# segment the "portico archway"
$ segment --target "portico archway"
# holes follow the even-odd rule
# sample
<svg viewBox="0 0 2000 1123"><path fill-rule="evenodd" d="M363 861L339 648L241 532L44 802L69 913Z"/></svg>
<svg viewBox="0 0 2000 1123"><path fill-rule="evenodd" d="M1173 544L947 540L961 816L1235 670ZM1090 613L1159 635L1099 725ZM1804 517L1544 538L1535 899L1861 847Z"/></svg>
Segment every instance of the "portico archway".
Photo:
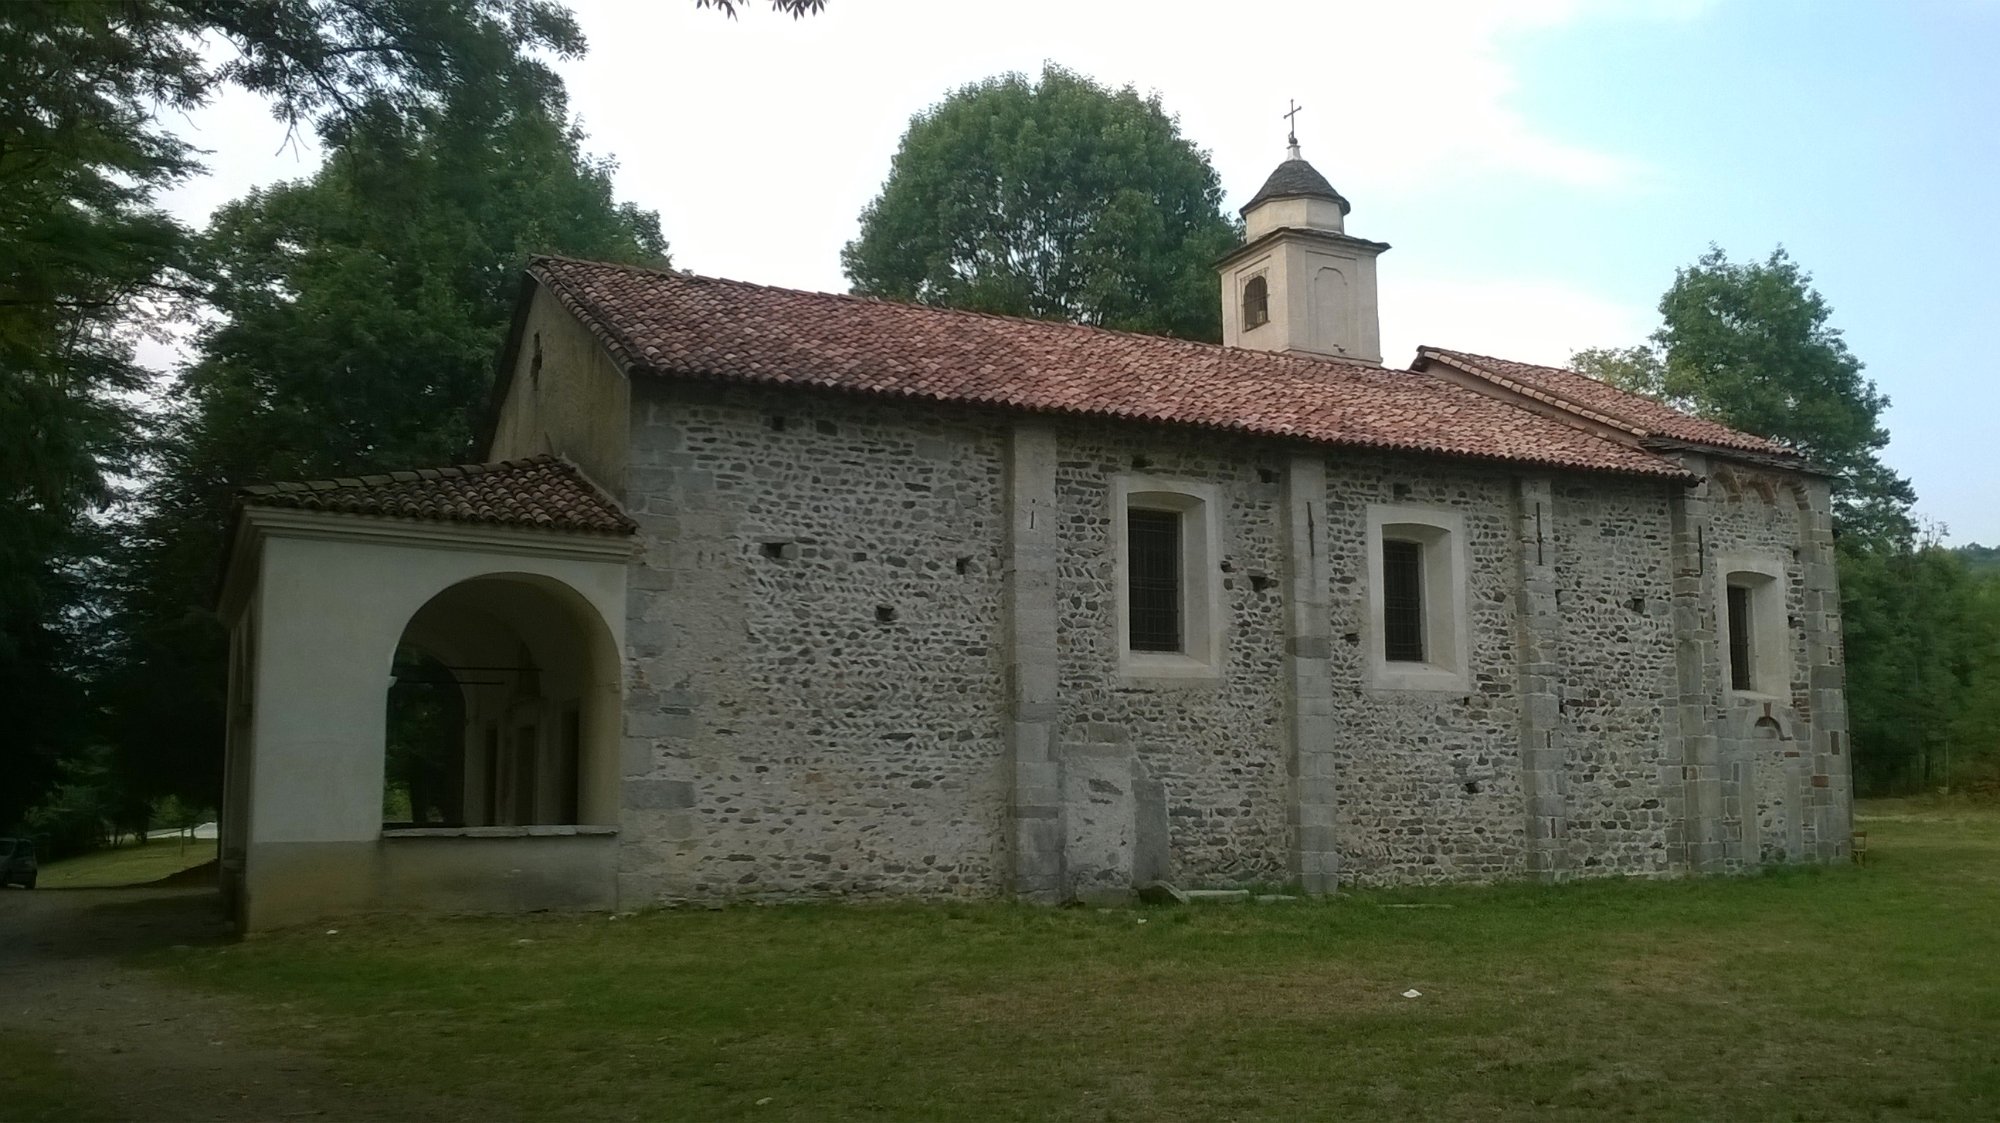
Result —
<svg viewBox="0 0 2000 1123"><path fill-rule="evenodd" d="M473 827L615 825L617 818L618 657L609 635L593 610L566 588L525 573L476 577L439 592L413 615L396 646L386 706L384 832Z"/></svg>
<svg viewBox="0 0 2000 1123"><path fill-rule="evenodd" d="M223 828L223 886L241 927L263 928L376 909L469 912L615 907L625 595L631 522L565 462L546 457L474 468L298 485L257 493L243 506L222 607L233 645ZM391 712L401 712L392 762Z"/></svg>

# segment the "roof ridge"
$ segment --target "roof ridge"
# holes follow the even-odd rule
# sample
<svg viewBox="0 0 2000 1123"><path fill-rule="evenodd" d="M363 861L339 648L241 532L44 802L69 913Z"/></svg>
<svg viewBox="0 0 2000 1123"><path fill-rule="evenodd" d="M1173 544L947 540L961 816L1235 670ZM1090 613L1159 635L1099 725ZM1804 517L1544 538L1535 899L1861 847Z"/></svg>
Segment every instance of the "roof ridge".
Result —
<svg viewBox="0 0 2000 1123"><path fill-rule="evenodd" d="M1169 344L1204 350L1251 353L1308 364L1326 364L1348 369L1387 371L1396 369L1345 357L1289 352L1269 352L1212 342L1077 322L952 307L857 293L839 293L774 285L685 271L544 254L530 259L530 269L542 262L551 261L661 276L676 280L723 285L794 296L984 320L1128 338L1155 344Z"/></svg>
<svg viewBox="0 0 2000 1123"><path fill-rule="evenodd" d="M451 478L444 473L456 472L466 476L492 473L499 470L531 467L543 462L569 464L566 459L546 452L498 461L464 463L446 466L396 470L365 475L321 477L304 480L276 481L240 485L235 491L240 495L283 494L311 490L382 486L387 484Z"/></svg>
<svg viewBox="0 0 2000 1123"><path fill-rule="evenodd" d="M1048 414L1161 423L1342 446L1394 449L1487 460L1691 479L1686 470L1627 439L1576 423L1577 412L1486 392L1483 380L1461 382L1443 370L1402 369L1338 357L1256 350L1071 323L775 286L641 265L625 265L543 255L530 260L526 275L594 337L623 372L636 376L813 389Z"/></svg>

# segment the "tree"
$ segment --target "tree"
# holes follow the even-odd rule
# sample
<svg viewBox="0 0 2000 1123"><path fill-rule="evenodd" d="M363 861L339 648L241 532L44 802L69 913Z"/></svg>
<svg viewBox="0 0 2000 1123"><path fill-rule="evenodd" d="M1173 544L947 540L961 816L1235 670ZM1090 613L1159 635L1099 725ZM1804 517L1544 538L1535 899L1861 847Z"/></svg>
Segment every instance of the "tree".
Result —
<svg viewBox="0 0 2000 1123"><path fill-rule="evenodd" d="M462 462L471 456L526 259L542 251L663 266L667 252L655 215L614 200L610 162L589 158L559 99L530 112L453 102L431 112L357 114L315 177L254 192L218 211L193 258L217 318L197 338L196 356L171 388L172 414L117 567L120 646L104 687L128 774L143 793L214 801L222 730L225 637L210 610L236 488L255 480L291 479Z"/></svg>
<svg viewBox="0 0 2000 1123"><path fill-rule="evenodd" d="M1762 262L1735 264L1717 247L1678 273L1661 302L1662 325L1646 346L1579 352L1571 364L1616 385L1747 431L1776 438L1833 473L1848 707L1857 789L1867 793L1909 790L1942 781L1951 744L1999 745L1980 698L2000 685L1986 594L1961 555L1941 548L1937 529L1921 530L1911 513L1914 489L1879 459L1890 437L1879 417L1888 404L1831 323L1831 308L1781 247Z"/></svg>
<svg viewBox="0 0 2000 1123"><path fill-rule="evenodd" d="M1208 340L1220 339L1219 283L1211 265L1236 239L1236 227L1221 211L1221 188L1204 152L1185 139L1156 96L1142 97L1130 87L1115 92L1051 64L1036 83L1014 73L964 87L912 120L881 193L862 213L860 235L843 249L842 262L855 292L929 304L1037 317Z"/></svg>
<svg viewBox="0 0 2000 1123"><path fill-rule="evenodd" d="M130 469L137 442L136 417L127 400L145 379L132 360L134 339L148 322L133 302L145 294L165 295L161 283L179 259L183 230L153 204L155 192L187 175L194 166L186 146L148 126L147 102L182 108L199 98L193 51L169 35L114 35L96 10L24 4L0 6L0 705L9 715L10 732L0 743L0 830L9 827L60 774L58 761L82 747L86 722L80 680L86 647L76 634L85 582L79 572L102 537L86 515L110 500L116 475Z"/></svg>
<svg viewBox="0 0 2000 1123"><path fill-rule="evenodd" d="M547 59L578 57L585 40L559 0L72 0L0 4L0 707L9 713L9 736L0 741L0 829L64 776L68 792L111 775L98 767L60 766L103 733L87 686L104 685L103 654L115 654L122 717L151 716L131 737L181 742L211 734L218 686L193 675L219 668L218 641L204 604L212 583L214 544L180 535L218 524L217 499L265 460L279 438L271 409L239 432L262 448L231 447L232 396L249 384L220 378L206 391L199 423L171 415L164 446L149 454L134 400L150 385L132 358L137 338L200 305L209 279L231 288L247 322L253 254L196 253L195 237L154 205L160 191L201 170L194 152L161 124L233 85L266 96L284 130L315 129L334 149L361 154L399 134L407 144L480 106L489 126L511 121L516 135L484 135L569 160L545 178L516 167L513 174L548 189L537 199L521 192L518 203L583 209L504 217L517 239L487 265L489 289L511 289L507 263L537 245L622 256L636 243L645 258L661 245L652 217L613 207L630 239L582 237L577 225L606 217L594 205L605 167L579 158L561 112L562 85ZM400 428L341 433L357 459L462 448L470 425L467 367L459 362L418 383ZM138 541L113 555L102 512L125 492L120 482L164 467L167 475L147 494L147 518L123 525ZM493 337L485 295L427 290L426 314L463 299L480 309L469 324L437 328L472 349ZM279 190L256 219L268 234L314 204ZM354 392L383 407L379 383L358 390L353 379L308 404L339 411ZM824 0L772 0L796 18L824 9ZM333 459L330 448L308 441L297 461ZM468 166L470 151L436 162L439 175ZM241 408L251 412L300 389L296 384ZM133 564L142 556L163 566L143 579ZM111 624L142 627L145 635L111 634ZM732 0L695 0L732 15ZM186 387L168 405L180 408L197 395ZM339 315L340 301L321 299L319 311ZM197 495L208 515L187 521ZM420 411L444 401L442 417Z"/></svg>
<svg viewBox="0 0 2000 1123"><path fill-rule="evenodd" d="M1840 559L1848 705L1857 788L1868 793L1918 790L1944 782L1948 749L1955 736L1964 736L1966 715L1977 699L1978 620L1972 611L1978 591L1961 559L1938 543L1935 528L1928 528L1916 545L1858 548L1844 543Z"/></svg>
<svg viewBox="0 0 2000 1123"><path fill-rule="evenodd" d="M790 14L796 19L823 11L827 0L771 0L772 10ZM736 18L736 9L738 0L695 0L696 8L708 8L713 7L720 10L732 20Z"/></svg>
<svg viewBox="0 0 2000 1123"><path fill-rule="evenodd" d="M1732 263L1722 249L1713 247L1692 266L1681 269L1658 307L1664 320L1647 347L1585 351L1573 356L1572 364L1609 382L1784 443L1836 474L1835 492L1844 534L1907 541L1915 530L1908 513L1915 497L1912 487L1879 460L1890 436L1879 418L1889 404L1830 322L1832 309L1781 247L1762 262Z"/></svg>
<svg viewBox="0 0 2000 1123"><path fill-rule="evenodd" d="M60 776L99 775L57 763L84 750L97 731L84 683L104 642L94 633L107 610L96 571L108 536L98 514L119 497L119 482L141 468L142 432L133 402L150 378L133 361L135 340L186 310L199 289L186 271L190 233L156 206L157 194L200 169L191 149L163 129L162 117L199 106L227 83L269 94L280 119L337 136L355 109L433 107L448 93L484 95L497 102L538 98L557 81L538 53L575 54L583 41L562 6L546 0L76 0L0 5L0 707L8 711L10 732L0 745L0 829L10 826ZM207 50L216 40L235 48L233 58Z"/></svg>

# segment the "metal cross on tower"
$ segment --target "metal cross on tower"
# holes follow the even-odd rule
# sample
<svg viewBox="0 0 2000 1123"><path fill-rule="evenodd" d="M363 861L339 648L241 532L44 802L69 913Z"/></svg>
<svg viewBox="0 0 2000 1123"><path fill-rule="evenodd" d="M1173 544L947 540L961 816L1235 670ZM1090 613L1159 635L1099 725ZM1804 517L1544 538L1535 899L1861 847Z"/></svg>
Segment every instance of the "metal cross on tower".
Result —
<svg viewBox="0 0 2000 1123"><path fill-rule="evenodd" d="M1297 105L1293 99L1288 99L1289 111L1283 115L1288 121L1288 135L1287 142L1289 146L1296 147L1298 144L1295 127L1295 116L1303 107Z"/></svg>

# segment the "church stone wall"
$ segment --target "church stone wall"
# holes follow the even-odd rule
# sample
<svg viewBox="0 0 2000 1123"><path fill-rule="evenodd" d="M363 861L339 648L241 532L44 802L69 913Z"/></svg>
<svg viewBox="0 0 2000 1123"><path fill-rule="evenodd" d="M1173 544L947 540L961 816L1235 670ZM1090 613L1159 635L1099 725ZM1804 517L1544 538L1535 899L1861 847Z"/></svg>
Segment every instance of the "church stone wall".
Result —
<svg viewBox="0 0 2000 1123"><path fill-rule="evenodd" d="M1718 829L1721 868L1735 871L1763 864L1844 858L1851 838L1845 708L1841 689L1840 612L1831 534L1830 502L1824 482L1795 475L1724 463L1711 465L1702 489L1710 542L1707 609L1722 612L1720 587L1727 569L1738 563L1773 562L1781 578L1789 673L1783 691L1771 697L1741 695L1728 688L1726 654L1718 649L1715 679L1705 684L1712 708L1721 794Z"/></svg>
<svg viewBox="0 0 2000 1123"><path fill-rule="evenodd" d="M1517 565L1508 475L1387 455L1329 455L1326 529L1322 539L1330 565L1336 826L1343 883L1368 885L1418 881L1488 880L1521 874L1525 868L1525 812L1519 770L1519 721L1515 635ZM1371 503L1436 508L1463 514L1469 555L1470 693L1372 689L1365 680L1367 508Z"/></svg>
<svg viewBox="0 0 2000 1123"><path fill-rule="evenodd" d="M1161 875L1198 884L1287 881L1286 666L1281 458L1273 445L1173 430L1070 423L1056 428L1058 722L1070 840L1068 872L1073 891L1131 886L1142 834L1155 827L1164 833L1167 864ZM1221 673L1214 679L1183 681L1121 678L1115 577L1113 480L1124 473L1217 486L1224 640ZM1155 804L1147 795L1156 784L1161 798Z"/></svg>
<svg viewBox="0 0 2000 1123"><path fill-rule="evenodd" d="M1564 761L1563 822L1556 876L1668 873L1672 868L1669 834L1680 779L1679 744L1669 731L1677 702L1676 647L1672 615L1671 526L1667 501L1670 485L1630 480L1589 480L1572 477L1552 488L1551 546L1556 565L1562 675L1559 708Z"/></svg>
<svg viewBox="0 0 2000 1123"><path fill-rule="evenodd" d="M1120 892L1158 877L1193 886L1289 882L1308 886L1676 874L1845 855L1847 799L1830 529L1823 483L1690 459L1703 485L1503 469L1387 453L1333 452L1143 425L1030 419L820 394L642 386L634 403L630 496L645 548L631 580L621 900L827 895L1023 895L1046 900ZM1115 495L1126 474L1212 489L1224 643L1217 675L1181 681L1121 675ZM1368 513L1373 505L1447 512L1463 520L1469 635L1466 687L1447 691L1381 688L1368 677ZM1717 565L1746 552L1782 562L1794 679L1789 695L1764 703L1733 695L1716 639Z"/></svg>
<svg viewBox="0 0 2000 1123"><path fill-rule="evenodd" d="M634 570L628 625L628 712L621 898L629 902L735 896L994 894L1005 886L1003 827L1007 782L997 748L1002 738L1000 521L1003 425L830 397L646 387L635 402L631 513L640 522L645 554Z"/></svg>

